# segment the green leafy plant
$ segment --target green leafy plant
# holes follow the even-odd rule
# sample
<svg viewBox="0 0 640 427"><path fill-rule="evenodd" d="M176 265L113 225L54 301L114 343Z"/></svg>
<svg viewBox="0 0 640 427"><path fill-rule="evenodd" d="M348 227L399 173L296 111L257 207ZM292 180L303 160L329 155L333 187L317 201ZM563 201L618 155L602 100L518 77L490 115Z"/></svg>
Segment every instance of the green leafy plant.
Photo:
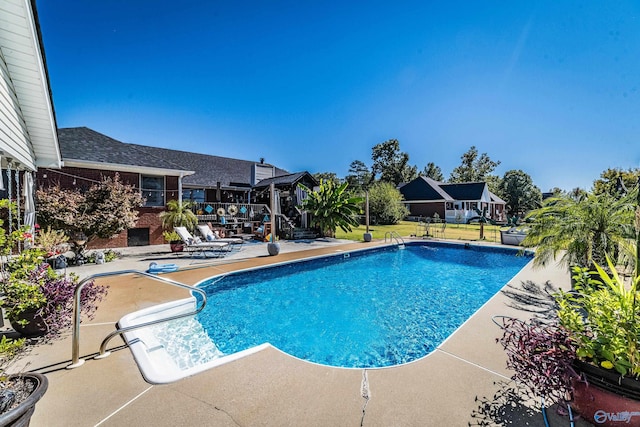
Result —
<svg viewBox="0 0 640 427"><path fill-rule="evenodd" d="M72 321L74 291L79 281L78 276L72 274L68 276L56 273L44 260L46 253L44 249L37 247L30 247L8 258L7 262L0 264L0 291L3 295L0 303L8 319L15 325L25 326L29 322L28 318L36 318L46 326L46 338L56 338L62 331L70 326ZM97 308L97 303L107 294L107 287L91 282L84 287L80 297L82 313L91 318ZM8 234L0 219L0 254L9 254L24 237L25 227Z"/></svg>
<svg viewBox="0 0 640 427"><path fill-rule="evenodd" d="M173 230L167 230L163 231L163 237L167 243L176 242L182 241L181 240L179 234Z"/></svg>
<svg viewBox="0 0 640 427"><path fill-rule="evenodd" d="M531 225L522 246L536 248L534 265L544 265L560 256L559 261L568 267L575 265L591 268L594 262L605 265L605 254L611 254L616 260L620 244L633 236L634 207L632 194L616 197L605 193L601 194L587 194L574 197L567 195L547 199L541 208L531 211L525 218Z"/></svg>
<svg viewBox="0 0 640 427"><path fill-rule="evenodd" d="M118 252L113 250L107 250L104 252L104 256L105 262L111 262L115 260L121 256L122 255Z"/></svg>
<svg viewBox="0 0 640 427"><path fill-rule="evenodd" d="M3 367L5 367L23 351L26 340L24 338L14 339L7 338L6 334L1 336L0 341L0 373Z"/></svg>
<svg viewBox="0 0 640 427"><path fill-rule="evenodd" d="M0 290L5 296L0 302L8 319L15 325L24 327L34 319L43 324L47 338L55 338L65 329L71 326L72 321L74 292L80 278L72 273L68 275L59 274L46 263L42 262L42 251L38 249L27 249L9 261L7 270L9 274L0 280ZM80 297L82 314L91 319L97 308L97 304L107 294L107 288L92 281L84 287Z"/></svg>
<svg viewBox="0 0 640 427"><path fill-rule="evenodd" d="M379 224L396 224L410 213L402 202L404 196L392 184L380 181L373 184L369 189L369 211L371 216L375 216Z"/></svg>
<svg viewBox="0 0 640 427"><path fill-rule="evenodd" d="M361 205L364 200L360 197L353 197L346 191L348 183L337 185L330 181L321 180L318 191L313 191L301 184L298 184L301 189L308 193L308 197L302 202L301 209L311 212L313 216L312 220L325 236L334 238L336 229L340 227L343 231L348 232L352 230L350 228L359 226L359 221L357 216L361 211Z"/></svg>
<svg viewBox="0 0 640 427"><path fill-rule="evenodd" d="M69 237L65 235L64 231L52 229L49 225L45 230L38 231L36 235L36 244L44 250L47 254L47 256L52 256L64 252L68 247L67 243L69 239Z"/></svg>
<svg viewBox="0 0 640 427"><path fill-rule="evenodd" d="M192 231L198 223L198 218L191 209L194 204L188 201L169 200L167 204L167 210L160 213L159 215L162 222L162 225L165 230L171 231L173 227L182 226Z"/></svg>
<svg viewBox="0 0 640 427"><path fill-rule="evenodd" d="M556 297L559 305L558 316L563 327L568 330L577 346L576 354L579 359L607 369L615 369L620 375L640 378L640 311L638 286L640 277L634 277L628 285L618 274L612 261L607 257L610 274L597 264L595 265L600 280L593 279L592 274L580 275L572 293L561 293Z"/></svg>

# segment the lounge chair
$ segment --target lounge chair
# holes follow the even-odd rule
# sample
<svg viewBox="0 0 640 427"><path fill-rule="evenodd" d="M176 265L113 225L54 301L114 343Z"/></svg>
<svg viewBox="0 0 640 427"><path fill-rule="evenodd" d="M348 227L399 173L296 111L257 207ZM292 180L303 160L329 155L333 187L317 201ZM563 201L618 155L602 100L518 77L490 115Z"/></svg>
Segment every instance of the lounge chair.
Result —
<svg viewBox="0 0 640 427"><path fill-rule="evenodd" d="M208 225L201 225L203 224L197 226L197 228L204 239L203 242L224 242L228 243L232 245L238 245L243 243L243 239L239 238L228 237L220 237L214 233Z"/></svg>
<svg viewBox="0 0 640 427"><path fill-rule="evenodd" d="M207 257L207 253L211 252L219 256L220 255L231 250L231 244L228 242L204 242L198 238L194 238L188 230L184 227L174 227L174 229L178 234L185 245L185 248L193 254L195 252L201 253L203 257Z"/></svg>

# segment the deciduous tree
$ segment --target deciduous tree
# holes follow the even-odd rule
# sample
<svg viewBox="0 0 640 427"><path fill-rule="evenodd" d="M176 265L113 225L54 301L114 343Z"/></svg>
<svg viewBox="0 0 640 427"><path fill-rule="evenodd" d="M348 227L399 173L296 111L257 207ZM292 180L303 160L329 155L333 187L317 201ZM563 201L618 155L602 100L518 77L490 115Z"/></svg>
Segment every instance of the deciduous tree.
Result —
<svg viewBox="0 0 640 427"><path fill-rule="evenodd" d="M36 201L38 213L38 221L41 226L49 226L55 230L61 230L74 239L80 234L84 235L88 242L96 238L110 238L127 229L134 227L138 217L137 209L143 205L141 193L132 186L122 183L117 173L114 178L106 177L99 183L92 185L87 191L83 193L76 189L63 189L58 185L45 189L39 189L36 193Z"/></svg>
<svg viewBox="0 0 640 427"><path fill-rule="evenodd" d="M312 176L319 182L322 180L331 181L335 184L338 185L341 183L341 179L338 177L336 173L332 172L320 172L312 174L314 175Z"/></svg>
<svg viewBox="0 0 640 427"><path fill-rule="evenodd" d="M383 224L396 224L409 214L409 210L402 204L403 197L399 190L390 183L380 181L373 184L369 190L369 211L371 216L375 216L378 223Z"/></svg>
<svg viewBox="0 0 640 427"><path fill-rule="evenodd" d="M483 182L488 180L492 173L500 163L500 161L492 161L486 153L479 154L477 149L474 145L469 150L461 156L461 165L455 168L450 175L449 182L455 183L470 182Z"/></svg>
<svg viewBox="0 0 640 427"><path fill-rule="evenodd" d="M623 170L619 168L610 168L600 173L600 178L595 180L593 184L593 193L598 194L607 193L611 195L620 195L621 193L619 186L619 179L621 180L624 187L624 189L630 190L636 187L640 176L640 168L631 168L627 170Z"/></svg>
<svg viewBox="0 0 640 427"><path fill-rule="evenodd" d="M378 144L372 148L372 158L373 162L372 171L375 176L380 176L380 180L391 183L395 186L403 182L409 182L418 176L417 171L417 166L409 166L409 156L406 152L401 152L398 140L391 139L382 143Z"/></svg>
<svg viewBox="0 0 640 427"><path fill-rule="evenodd" d="M440 167L436 165L432 162L429 162L424 168L422 172L419 174L422 176L428 177L440 182L444 181L444 176Z"/></svg>
<svg viewBox="0 0 640 427"><path fill-rule="evenodd" d="M521 170L510 170L505 173L501 181L499 189L499 194L507 203L507 209L510 215L519 215L528 211L539 207L541 202L541 191L534 184L530 176Z"/></svg>
<svg viewBox="0 0 640 427"><path fill-rule="evenodd" d="M349 168L349 174L345 177L345 181L349 183L349 186L351 190L358 193L363 191L367 189L371 184L373 179L373 175L370 170L365 163L359 160L354 160L351 164Z"/></svg>

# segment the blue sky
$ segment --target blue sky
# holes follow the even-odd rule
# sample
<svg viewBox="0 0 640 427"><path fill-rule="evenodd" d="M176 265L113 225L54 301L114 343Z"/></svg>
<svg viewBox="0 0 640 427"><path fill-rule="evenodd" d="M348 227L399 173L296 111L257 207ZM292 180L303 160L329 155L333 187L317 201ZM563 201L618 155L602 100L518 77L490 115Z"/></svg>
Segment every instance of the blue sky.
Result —
<svg viewBox="0 0 640 427"><path fill-rule="evenodd" d="M394 137L420 171L430 161L441 167L446 178L460 162L460 156L473 145L500 163L497 175L516 168L527 172L541 190L587 188L604 169L640 167L640 2L628 1L605 2L551 1L504 2L487 1L375 1L321 2L283 1L37 0L58 127L86 126L121 141L252 160L261 158L289 171L332 172L344 178L353 159L371 165L371 147Z"/></svg>

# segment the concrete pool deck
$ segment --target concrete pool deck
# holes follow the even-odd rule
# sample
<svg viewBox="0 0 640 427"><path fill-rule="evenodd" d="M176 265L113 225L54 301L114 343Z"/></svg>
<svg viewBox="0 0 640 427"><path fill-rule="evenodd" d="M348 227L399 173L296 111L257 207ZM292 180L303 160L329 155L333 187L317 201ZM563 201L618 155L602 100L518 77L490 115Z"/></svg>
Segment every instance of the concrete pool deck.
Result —
<svg viewBox="0 0 640 427"><path fill-rule="evenodd" d="M123 315L159 303L185 297L187 293L144 277L129 275L99 279L110 286L109 295L101 304L94 320L82 323L80 353L86 361L79 369L65 369L71 359L71 335L50 344L38 346L13 369L45 373L49 380L49 389L36 407L31 426L270 426L451 426L484 425L545 426L536 401L531 408L513 401L513 397L504 385L511 374L506 370L504 353L495 340L501 332L491 319L495 315L525 316L507 305L508 297L498 293L436 350L425 358L403 366L380 369L341 369L312 364L289 356L272 347L247 357L170 384L155 385L145 382L131 353L120 338L111 340L112 355L99 361L90 357L98 352L100 343ZM218 273L289 260L366 248L384 243L350 243L333 239L321 239L317 241L282 242L280 256L268 257L265 244L252 244L223 259L200 260L168 254L165 248L145 248L146 253L137 253L132 247L127 255L113 263L69 268L81 275L128 269L146 270L150 262L177 263L182 269L165 276L190 285ZM557 287L569 286L569 275L565 270L555 267L533 270L530 262L510 283L516 285L529 280L540 285L548 281ZM569 420L550 409L548 413L551 426L569 425ZM579 420L575 426L590 425Z"/></svg>

